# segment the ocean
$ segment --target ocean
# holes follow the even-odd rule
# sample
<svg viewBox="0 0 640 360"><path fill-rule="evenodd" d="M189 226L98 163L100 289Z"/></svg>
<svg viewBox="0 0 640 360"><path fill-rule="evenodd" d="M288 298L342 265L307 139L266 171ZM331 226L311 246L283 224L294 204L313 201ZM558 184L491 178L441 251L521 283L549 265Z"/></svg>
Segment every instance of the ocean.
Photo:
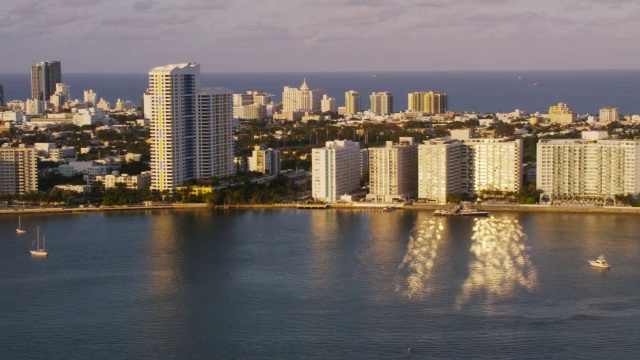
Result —
<svg viewBox="0 0 640 360"><path fill-rule="evenodd" d="M637 359L640 352L640 248L636 215L537 213L494 213L489 218L435 217L428 211L392 211L264 209L260 210L149 210L79 214L30 214L20 218L28 233L16 235L17 215L0 215L0 359L482 359ZM28 252L36 236L36 225L46 240L49 258L34 258ZM586 261L604 253L613 267L609 270L593 269Z"/></svg>
<svg viewBox="0 0 640 360"><path fill-rule="evenodd" d="M448 94L450 110L461 112L467 111L486 112L508 112L518 109L531 113L539 112L546 113L551 105L561 102L567 103L571 110L579 114L597 114L600 108L610 106L618 107L621 114L640 114L640 70L596 70L588 71L456 72L345 72L277 73L202 73L202 85L227 87L238 93L253 90L274 94L276 101L280 100L284 86L300 86L304 77L311 88L321 88L330 96L336 98L339 106L344 105L344 92L354 90L360 92L363 109L369 109L369 94L379 91L391 91L394 95L394 111L404 111L407 107L407 93L415 91L442 91ZM82 89L92 89L113 104L119 98L141 104L142 93L147 89L148 77L147 73L127 74L66 74L63 66L63 81L70 85L72 98L82 98ZM0 74L0 84L4 86L6 100L17 99L24 100L30 96L30 81L29 72L22 74Z"/></svg>

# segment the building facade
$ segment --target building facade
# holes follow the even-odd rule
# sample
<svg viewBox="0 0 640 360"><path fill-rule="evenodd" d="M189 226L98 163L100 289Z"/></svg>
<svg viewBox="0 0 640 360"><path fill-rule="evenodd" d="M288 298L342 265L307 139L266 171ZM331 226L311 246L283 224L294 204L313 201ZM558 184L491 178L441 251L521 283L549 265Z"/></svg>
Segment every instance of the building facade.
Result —
<svg viewBox="0 0 640 360"><path fill-rule="evenodd" d="M38 190L37 163L37 153L34 148L20 147L16 148L4 147L0 147L0 193L19 194L25 194L25 193Z"/></svg>
<svg viewBox="0 0 640 360"><path fill-rule="evenodd" d="M300 88L296 88L285 86L282 96L282 102L283 106L282 111L317 112L321 112L321 100L324 93L321 89L311 89L304 78Z"/></svg>
<svg viewBox="0 0 640 360"><path fill-rule="evenodd" d="M413 111L424 112L430 114L442 114L448 112L448 98L447 93L430 91L428 92L413 92L408 94L408 110Z"/></svg>
<svg viewBox="0 0 640 360"><path fill-rule="evenodd" d="M279 175L281 167L280 166L281 154L281 150L275 150L270 148L266 149L259 146L255 146L252 152L252 156L248 158L248 165L249 171L253 171L263 173L269 175Z"/></svg>
<svg viewBox="0 0 640 360"><path fill-rule="evenodd" d="M358 143L348 140L327 141L324 148L317 148L312 150L312 197L317 201L335 202L339 200L341 195L349 194L359 189L361 176L360 171L360 148Z"/></svg>
<svg viewBox="0 0 640 360"><path fill-rule="evenodd" d="M619 119L619 113L618 108L610 107L604 107L606 108L601 108L599 111L599 121L604 122L611 122L618 121Z"/></svg>
<svg viewBox="0 0 640 360"><path fill-rule="evenodd" d="M199 88L197 95L196 139L196 167L195 172L196 178L222 177L231 176L235 173L233 146L233 133L232 98L233 94L230 89L218 87Z"/></svg>
<svg viewBox="0 0 640 360"><path fill-rule="evenodd" d="M370 111L377 115L389 115L393 113L393 96L391 92L375 92L370 95Z"/></svg>
<svg viewBox="0 0 640 360"><path fill-rule="evenodd" d="M583 132L582 139L547 139L539 140L537 147L537 167L536 182L539 189L552 198L569 197L600 198L619 195L640 193L640 140L614 140L606 138L606 132Z"/></svg>
<svg viewBox="0 0 640 360"><path fill-rule="evenodd" d="M556 105L551 106L548 113L548 117L551 123L555 123L564 125L568 124L572 124L575 120L575 115L569 108L566 103L559 103Z"/></svg>
<svg viewBox="0 0 640 360"><path fill-rule="evenodd" d="M353 115L358 113L362 111L361 105L361 101L360 97L359 92L352 90L345 92L345 115Z"/></svg>
<svg viewBox="0 0 640 360"><path fill-rule="evenodd" d="M333 113L337 113L337 108L336 99L331 97L328 97L328 95L324 94L321 100L321 112L324 113L328 112Z"/></svg>
<svg viewBox="0 0 640 360"><path fill-rule="evenodd" d="M45 61L33 65L31 71L31 98L36 100L45 101L49 101L50 96L54 94L56 90L56 84L62 82L61 73L61 65L60 61Z"/></svg>
<svg viewBox="0 0 640 360"><path fill-rule="evenodd" d="M378 201L390 202L394 200L408 200L417 197L418 181L418 148L413 137L400 137L398 145L389 140L384 147L369 148L369 166L370 192L367 198Z"/></svg>

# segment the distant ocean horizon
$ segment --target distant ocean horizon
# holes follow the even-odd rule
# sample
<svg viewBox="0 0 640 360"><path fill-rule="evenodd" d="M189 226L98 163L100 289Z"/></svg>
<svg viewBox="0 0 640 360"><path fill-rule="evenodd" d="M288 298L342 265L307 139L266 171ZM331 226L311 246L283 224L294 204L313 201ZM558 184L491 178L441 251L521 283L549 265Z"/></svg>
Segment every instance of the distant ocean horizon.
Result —
<svg viewBox="0 0 640 360"><path fill-rule="evenodd" d="M401 72L263 72L223 73L203 73L201 79L202 86L219 86L228 88L238 93L254 90L274 94L274 101L280 101L284 86L299 87L305 78L310 88L320 88L331 97L336 98L338 106L344 106L344 92L351 90L360 92L363 110L369 108L369 96L372 92L389 91L394 94L394 111L404 111L407 107L407 93L415 91L439 91L448 93L450 110L458 112L472 111L481 112L509 112L519 108L528 113L546 113L549 107L560 102L567 103L571 110L579 114L597 114L600 108L609 106L618 107L621 114L640 114L640 70L555 70L551 71L463 71ZM114 105L117 99L130 100L140 106L142 95L148 86L147 73L111 74L65 73L63 68L62 80L71 86L72 98L82 98L82 89L92 89ZM24 100L30 96L30 73L18 74L0 74L0 83L4 88L6 101L15 99Z"/></svg>

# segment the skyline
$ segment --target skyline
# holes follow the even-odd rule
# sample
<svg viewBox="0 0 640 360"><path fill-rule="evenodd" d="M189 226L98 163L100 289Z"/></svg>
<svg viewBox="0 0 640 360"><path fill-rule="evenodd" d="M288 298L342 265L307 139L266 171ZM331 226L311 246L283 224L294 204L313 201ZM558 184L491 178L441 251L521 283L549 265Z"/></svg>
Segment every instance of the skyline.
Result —
<svg viewBox="0 0 640 360"><path fill-rule="evenodd" d="M39 1L28 1L12 6L4 0L0 0L5 11L0 16L0 43L11 50L12 56L0 65L0 73L19 73L28 71L32 64L46 60L58 60L64 63L63 73L130 73L147 72L156 65L194 61L200 63L208 72L371 71L507 71L545 70L637 69L640 58L635 42L640 30L633 26L640 13L640 4L630 0L571 0L559 1L490 0L466 1L442 0L306 0L283 2L274 1L187 0L174 3L168 0L108 1L51 0L44 8Z"/></svg>

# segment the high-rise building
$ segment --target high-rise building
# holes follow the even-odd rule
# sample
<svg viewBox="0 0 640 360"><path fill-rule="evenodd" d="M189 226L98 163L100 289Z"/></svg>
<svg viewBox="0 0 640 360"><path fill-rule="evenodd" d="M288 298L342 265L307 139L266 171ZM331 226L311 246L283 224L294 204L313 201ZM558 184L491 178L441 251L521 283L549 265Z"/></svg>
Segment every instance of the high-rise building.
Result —
<svg viewBox="0 0 640 360"><path fill-rule="evenodd" d="M348 140L327 141L325 148L316 148L312 150L312 197L317 200L329 202L335 202L339 200L340 196L356 191L359 187L361 177L360 168L360 148L358 143Z"/></svg>
<svg viewBox="0 0 640 360"><path fill-rule="evenodd" d="M345 93L345 115L353 115L361 112L361 101L359 93L356 91L351 90Z"/></svg>
<svg viewBox="0 0 640 360"><path fill-rule="evenodd" d="M418 146L418 198L439 203L445 203L448 194L464 194L473 195L493 191L516 192L520 191L522 184L522 139L473 139L468 136L468 130L466 136L456 134L452 131L453 138L430 140Z"/></svg>
<svg viewBox="0 0 640 360"><path fill-rule="evenodd" d="M0 193L19 194L24 194L31 191L37 191L38 187L37 166L37 154L35 149L21 146L17 148L5 147L0 148Z"/></svg>
<svg viewBox="0 0 640 360"><path fill-rule="evenodd" d="M584 197L588 198L611 197L619 195L640 193L640 140L618 140L608 139L607 131L584 131L581 139L541 139L537 145L537 157L536 180L537 187L552 198L565 197Z"/></svg>
<svg viewBox="0 0 640 360"><path fill-rule="evenodd" d="M83 99L85 103L86 103L88 107L94 107L97 105L98 101L98 94L91 89L89 90L84 90L83 93Z"/></svg>
<svg viewBox="0 0 640 360"><path fill-rule="evenodd" d="M321 101L321 112L324 113L328 112L333 113L337 113L337 108L336 99L328 96L329 95L324 94Z"/></svg>
<svg viewBox="0 0 640 360"><path fill-rule="evenodd" d="M185 180L206 177L221 177L234 174L232 132L232 91L222 88L200 88L200 65L195 63L183 63L156 67L149 72L149 92L151 108L151 153L152 189L170 191L183 184Z"/></svg>
<svg viewBox="0 0 640 360"><path fill-rule="evenodd" d="M448 97L446 93L429 91L430 92L413 92L408 94L408 111L418 111L433 114L442 114L448 112Z"/></svg>
<svg viewBox="0 0 640 360"><path fill-rule="evenodd" d="M550 107L548 114L551 123L564 124L572 124L575 120L575 115L569 108L566 103L559 103Z"/></svg>
<svg viewBox="0 0 640 360"><path fill-rule="evenodd" d="M4 106L5 102L4 95L4 90L2 85L0 83L0 107Z"/></svg>
<svg viewBox="0 0 640 360"><path fill-rule="evenodd" d="M282 96L283 110L285 112L293 111L306 112L320 112L321 108L321 100L324 93L321 89L311 89L304 78L300 88L296 88L285 86Z"/></svg>
<svg viewBox="0 0 640 360"><path fill-rule="evenodd" d="M369 151L370 156L369 164L370 194L366 197L377 201L381 201L390 202L394 200L407 200L417 197L418 181L418 148L413 137L400 137L398 145L391 141L387 141L386 146L370 148Z"/></svg>
<svg viewBox="0 0 640 360"><path fill-rule="evenodd" d="M618 121L619 119L619 115L618 108L610 107L604 107L606 108L601 108L599 112L599 121L604 122L611 122Z"/></svg>
<svg viewBox="0 0 640 360"><path fill-rule="evenodd" d="M266 174L271 175L278 175L280 172L280 164L281 154L280 150L276 150L269 148L268 149L258 146L254 146L254 150L252 152L252 156L248 160L248 164L249 170Z"/></svg>
<svg viewBox="0 0 640 360"><path fill-rule="evenodd" d="M378 115L389 115L393 113L393 96L391 92L375 92L370 95L371 111L372 112Z"/></svg>
<svg viewBox="0 0 640 360"><path fill-rule="evenodd" d="M32 66L31 75L31 98L42 101L49 101L50 96L54 94L56 90L56 84L62 82L61 73L61 65L60 61L43 61Z"/></svg>

